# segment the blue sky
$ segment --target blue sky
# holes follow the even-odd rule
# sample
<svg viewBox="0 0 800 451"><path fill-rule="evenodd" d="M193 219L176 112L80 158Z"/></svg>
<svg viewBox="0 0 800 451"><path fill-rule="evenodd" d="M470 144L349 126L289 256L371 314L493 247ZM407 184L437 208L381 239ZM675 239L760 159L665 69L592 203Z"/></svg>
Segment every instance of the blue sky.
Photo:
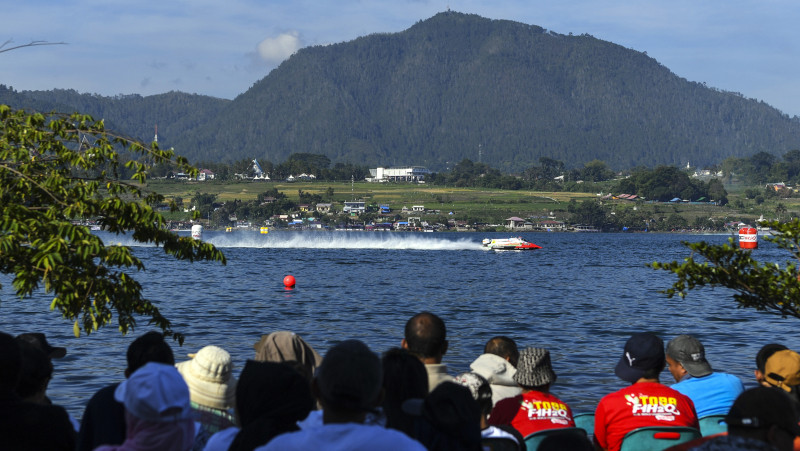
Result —
<svg viewBox="0 0 800 451"><path fill-rule="evenodd" d="M639 51L645 51L680 77L763 101L792 116L800 114L800 39L796 30L800 21L800 3L795 0L689 0L657 1L633 0L334 0L190 0L82 0L74 3L63 0L3 1L0 43L11 40L7 47L37 40L69 43L64 45L29 48L0 53L0 83L22 90L70 89L104 95L131 94L152 95L176 90L231 99L244 92L299 48L347 41L370 33L399 32L446 9L537 25L559 33L583 33Z"/></svg>

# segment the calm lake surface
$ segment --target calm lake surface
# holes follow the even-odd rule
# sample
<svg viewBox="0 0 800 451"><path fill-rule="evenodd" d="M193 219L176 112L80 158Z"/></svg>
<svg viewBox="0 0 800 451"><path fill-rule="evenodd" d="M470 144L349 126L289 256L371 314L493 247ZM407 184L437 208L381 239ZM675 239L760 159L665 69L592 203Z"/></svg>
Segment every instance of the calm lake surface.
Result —
<svg viewBox="0 0 800 451"><path fill-rule="evenodd" d="M144 260L147 270L134 276L144 285L146 296L157 301L164 315L187 337L183 347L173 346L177 362L206 345L218 345L231 353L239 373L261 335L280 330L294 330L323 355L331 345L350 337L362 340L378 353L400 344L406 319L425 309L441 316L447 325L450 348L445 360L452 374L467 370L470 362L480 355L486 340L496 335L509 335L521 346L548 347L558 379L552 390L576 411L592 411L600 397L625 385L612 374L627 336L637 331L654 331L667 341L682 332L697 336L704 344L713 369L733 373L751 386L755 354L764 343L779 342L797 350L798 320L735 308L730 292L723 289L692 290L686 299L668 299L661 292L675 281L674 274L645 267L648 262L681 260L690 253L680 241L724 243L728 235L531 233L521 235L544 248L536 251L493 252L483 249L479 241L486 236L505 237L509 234L352 232L316 232L298 233L275 231L266 236L248 232L206 233L203 238L224 249L229 264L177 262L155 247L136 247L136 253ZM144 322L131 334L122 337L113 325L89 336L73 337L71 324L48 310L50 300L46 296L20 301L14 297L8 277L1 278L0 330L12 334L45 331L51 344L68 348L67 357L54 361L55 373L48 390L51 399L80 419L85 403L98 388L122 379L128 343L150 329ZM760 238L756 256L765 261L784 262L789 256ZM297 288L287 291L281 282L288 273L297 279ZM126 237L104 236L107 243L130 244ZM673 383L665 370L661 382Z"/></svg>

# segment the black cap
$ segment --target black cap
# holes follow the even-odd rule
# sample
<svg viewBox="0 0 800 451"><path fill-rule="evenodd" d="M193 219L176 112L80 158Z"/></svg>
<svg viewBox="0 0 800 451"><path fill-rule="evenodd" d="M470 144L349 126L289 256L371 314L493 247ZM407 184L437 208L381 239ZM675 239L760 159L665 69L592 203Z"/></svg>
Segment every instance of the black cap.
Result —
<svg viewBox="0 0 800 451"><path fill-rule="evenodd" d="M41 350L50 358L63 358L66 354L66 348L62 347L52 347L47 341L44 333L22 333L15 338L29 343L35 346Z"/></svg>
<svg viewBox="0 0 800 451"><path fill-rule="evenodd" d="M646 371L656 368L663 367L665 360L665 354L663 341L659 337L652 333L648 332L633 334L625 344L623 355L616 366L615 373L622 380L633 383L643 377Z"/></svg>

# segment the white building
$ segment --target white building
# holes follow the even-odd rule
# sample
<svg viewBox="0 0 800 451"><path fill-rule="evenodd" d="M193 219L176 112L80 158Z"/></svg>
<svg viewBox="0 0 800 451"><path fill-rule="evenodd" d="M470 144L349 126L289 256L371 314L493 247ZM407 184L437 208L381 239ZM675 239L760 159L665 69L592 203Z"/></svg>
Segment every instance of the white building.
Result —
<svg viewBox="0 0 800 451"><path fill-rule="evenodd" d="M408 166L406 167L395 167L389 168L379 167L375 169L370 169L370 174L372 176L365 179L370 182L397 182L401 181L408 182L423 182L426 175L431 173L427 168L419 166Z"/></svg>

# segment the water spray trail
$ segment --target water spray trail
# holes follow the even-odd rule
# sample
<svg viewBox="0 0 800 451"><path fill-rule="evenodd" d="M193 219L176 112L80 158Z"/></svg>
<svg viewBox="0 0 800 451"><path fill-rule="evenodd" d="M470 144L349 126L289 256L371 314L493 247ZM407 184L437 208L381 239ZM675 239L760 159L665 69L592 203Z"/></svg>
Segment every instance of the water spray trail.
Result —
<svg viewBox="0 0 800 451"><path fill-rule="evenodd" d="M241 231L229 233L206 231L203 236L203 240L219 248L312 249L379 249L402 250L485 250L479 241L467 237L452 238L419 233L373 232L275 232L263 235L257 232ZM106 245L121 245L135 247L152 247L152 244L137 243L129 236L99 232ZM189 236L188 232L179 234Z"/></svg>

